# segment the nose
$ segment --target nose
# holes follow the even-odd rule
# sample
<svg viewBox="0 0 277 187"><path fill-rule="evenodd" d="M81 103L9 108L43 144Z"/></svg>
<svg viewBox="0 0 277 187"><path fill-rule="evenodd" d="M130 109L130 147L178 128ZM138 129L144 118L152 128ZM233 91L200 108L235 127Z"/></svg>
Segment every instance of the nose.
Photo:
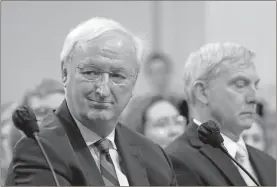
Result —
<svg viewBox="0 0 277 187"><path fill-rule="evenodd" d="M96 89L96 93L101 97L105 97L109 96L110 92L109 83L109 74L107 73L103 73L100 80L99 79L99 83L97 85Z"/></svg>
<svg viewBox="0 0 277 187"><path fill-rule="evenodd" d="M253 104L253 105L257 104L259 99L258 98L257 90L254 86L246 97L246 102L249 104Z"/></svg>

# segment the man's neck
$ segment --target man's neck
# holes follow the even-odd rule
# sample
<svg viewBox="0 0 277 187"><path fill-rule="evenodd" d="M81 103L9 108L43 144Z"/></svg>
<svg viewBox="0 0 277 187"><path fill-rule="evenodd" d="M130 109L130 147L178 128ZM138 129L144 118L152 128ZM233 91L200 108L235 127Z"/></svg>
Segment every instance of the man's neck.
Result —
<svg viewBox="0 0 277 187"><path fill-rule="evenodd" d="M213 119L209 114L208 116L209 112L207 110L207 112L199 110L193 109L192 110L192 117L198 121L202 123L207 122L209 120L213 120Z"/></svg>
<svg viewBox="0 0 277 187"><path fill-rule="evenodd" d="M99 136L103 138L108 136L115 128L117 124L118 123L113 121L97 120L87 120L85 121L80 121L81 123L89 129L94 132Z"/></svg>
<svg viewBox="0 0 277 187"><path fill-rule="evenodd" d="M81 124L99 136L103 138L107 137L115 128L118 122L118 119L106 120L90 120L86 117L75 116L73 111L69 105L68 104L68 108L72 116L75 120L76 122L76 120Z"/></svg>
<svg viewBox="0 0 277 187"><path fill-rule="evenodd" d="M222 128L221 132L235 142L237 142L240 138L241 134L237 135L236 135L233 133L229 131L224 129L225 128Z"/></svg>

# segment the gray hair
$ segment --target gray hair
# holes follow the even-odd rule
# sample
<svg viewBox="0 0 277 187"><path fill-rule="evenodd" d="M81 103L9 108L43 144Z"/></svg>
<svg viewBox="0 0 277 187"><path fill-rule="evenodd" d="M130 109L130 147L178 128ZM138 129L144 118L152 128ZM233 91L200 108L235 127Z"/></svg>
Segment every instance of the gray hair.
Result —
<svg viewBox="0 0 277 187"><path fill-rule="evenodd" d="M242 60L241 65L248 63L254 57L254 53L245 47L239 44L227 42L223 43L210 43L203 46L197 51L190 54L185 65L184 69L185 71L184 76L185 96L189 103L193 103L194 99L192 91L195 81L200 80L207 82L207 83L218 76L220 73L221 69L220 65L224 63L229 66L232 64L234 65L238 65L238 61Z"/></svg>
<svg viewBox="0 0 277 187"><path fill-rule="evenodd" d="M143 53L143 41L137 36L136 36L125 28L119 23L113 20L104 18L96 17L94 17L80 24L68 34L65 40L60 56L60 60L62 64L67 63L70 61L76 44L80 44L80 43L89 41L101 36L106 33L112 31L116 31L114 30L120 31L127 35L131 37L134 43L134 45L137 61L139 65L140 65L143 59L144 54Z"/></svg>

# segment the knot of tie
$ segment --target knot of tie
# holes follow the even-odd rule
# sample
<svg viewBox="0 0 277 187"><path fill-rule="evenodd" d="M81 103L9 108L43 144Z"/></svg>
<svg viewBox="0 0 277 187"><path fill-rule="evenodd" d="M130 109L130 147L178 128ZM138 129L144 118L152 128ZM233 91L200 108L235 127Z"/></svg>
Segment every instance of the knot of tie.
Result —
<svg viewBox="0 0 277 187"><path fill-rule="evenodd" d="M95 145L100 151L101 152L107 153L109 150L110 149L112 148L112 142L110 140L103 138L105 139L101 139L95 143Z"/></svg>
<svg viewBox="0 0 277 187"><path fill-rule="evenodd" d="M235 157L236 160L240 163L244 162L245 159L247 159L247 153L245 149L239 145L238 146L238 147Z"/></svg>

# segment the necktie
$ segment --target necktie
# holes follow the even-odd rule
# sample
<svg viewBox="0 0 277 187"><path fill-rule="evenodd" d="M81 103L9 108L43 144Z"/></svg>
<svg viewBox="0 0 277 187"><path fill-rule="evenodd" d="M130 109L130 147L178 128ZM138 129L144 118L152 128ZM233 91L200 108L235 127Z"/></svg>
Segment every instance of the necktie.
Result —
<svg viewBox="0 0 277 187"><path fill-rule="evenodd" d="M112 148L112 144L110 140L106 139L102 139L95 143L95 146L99 149L100 153L100 171L103 179L106 186L120 186L115 169L113 162L109 153L109 149Z"/></svg>
<svg viewBox="0 0 277 187"><path fill-rule="evenodd" d="M248 155L245 149L239 145L238 146L238 150L237 150L235 158L237 162L238 162L254 177L257 181L255 174L255 173L251 165L250 161L248 157ZM256 185L252 179L240 168L238 166L238 169L241 175L245 181L248 186L256 186Z"/></svg>

